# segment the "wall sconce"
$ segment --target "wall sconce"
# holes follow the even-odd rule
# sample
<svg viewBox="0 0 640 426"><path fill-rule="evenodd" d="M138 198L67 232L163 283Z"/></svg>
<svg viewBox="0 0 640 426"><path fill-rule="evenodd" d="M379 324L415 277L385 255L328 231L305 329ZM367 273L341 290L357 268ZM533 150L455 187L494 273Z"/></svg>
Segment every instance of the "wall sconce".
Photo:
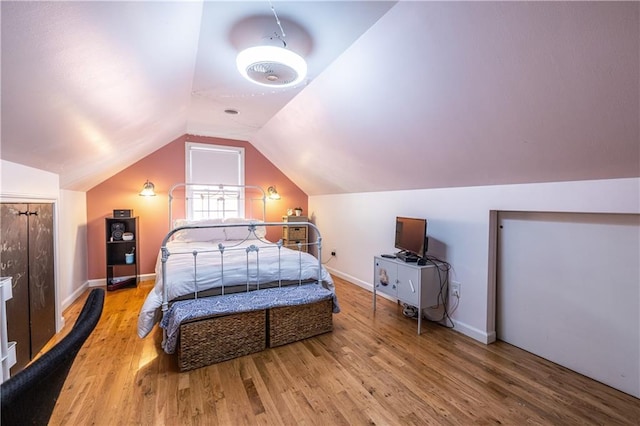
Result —
<svg viewBox="0 0 640 426"><path fill-rule="evenodd" d="M267 191L269 199L273 200L277 200L281 199L281 197L278 193L275 187L276 186L271 186L269 187L268 187Z"/></svg>
<svg viewBox="0 0 640 426"><path fill-rule="evenodd" d="M142 191L138 194L141 196L155 196L155 187L153 183L148 180L147 180L143 186Z"/></svg>

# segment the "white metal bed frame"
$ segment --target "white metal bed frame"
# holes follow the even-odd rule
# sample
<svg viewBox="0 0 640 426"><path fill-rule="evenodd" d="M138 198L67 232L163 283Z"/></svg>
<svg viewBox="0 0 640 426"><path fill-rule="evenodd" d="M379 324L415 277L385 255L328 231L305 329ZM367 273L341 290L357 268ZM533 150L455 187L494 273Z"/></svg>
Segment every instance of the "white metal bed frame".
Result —
<svg viewBox="0 0 640 426"><path fill-rule="evenodd" d="M190 192L197 188L199 194L209 199L214 199L222 201L222 217L225 217L227 195L241 194L238 198L238 203L249 201L252 208L253 203L259 201L262 205L260 217L254 217L253 212L251 208L249 218L265 221L266 217L266 193L261 187L253 185L219 184L187 183L176 183L170 189L168 194L169 210L169 228L173 229L173 212L172 208L176 190L184 189L185 193L185 212L188 212L188 206L189 200L193 197L189 197ZM258 197L247 199L245 196L247 190L256 192ZM219 209L209 210L208 218L215 217L210 213L220 211Z"/></svg>
<svg viewBox="0 0 640 426"><path fill-rule="evenodd" d="M246 291L250 291L250 286L255 286L256 290L260 290L259 272L257 282L249 283L250 254L255 256L255 264L259 271L259 254L261 249L277 249L279 262L283 243L282 239L275 243L262 239L255 234L258 226L267 228L275 226L280 227L293 225L287 222L263 222L266 215L266 196L264 190L258 186L248 185L213 185L190 183L179 183L172 186L169 192L169 218L170 230L164 238L161 246L162 290L162 316L169 308L169 302L167 275L167 262L172 254L166 245L176 233L191 229L220 228L233 228L242 227L247 228L247 236L244 241L252 237L264 244L259 246L254 244L239 249L246 251L246 262L247 274ZM202 225L190 225L173 227L173 203L175 198L174 191L180 188L184 188L186 202L188 193L187 188L191 186L206 187L202 190L209 196L218 196L223 198L228 193L245 195L247 190L254 190L261 195L257 198L250 198L248 202L262 201L262 219L254 218L252 213L247 220L256 220L256 222L246 223L226 223ZM322 238L318 228L311 222L295 222L295 226L306 226L314 230L317 237L315 241L306 243L307 246L315 246L317 250L317 284L321 285L322 279ZM222 279L221 294L225 292L224 277L224 255L226 251L239 250L237 241L226 245L219 242L217 250L220 254L221 275ZM298 243L299 270L302 271L302 243ZM197 271L198 263L198 251L193 250L192 254L194 266ZM194 297L198 298L198 291L197 274L194 273ZM247 202L242 196L237 202ZM278 287L282 286L283 280L278 280ZM299 276L298 285L302 285L303 281ZM217 217L220 209L215 209ZM221 216L225 217L224 209ZM281 274L280 263L278 269ZM233 286L239 286L236 282Z"/></svg>

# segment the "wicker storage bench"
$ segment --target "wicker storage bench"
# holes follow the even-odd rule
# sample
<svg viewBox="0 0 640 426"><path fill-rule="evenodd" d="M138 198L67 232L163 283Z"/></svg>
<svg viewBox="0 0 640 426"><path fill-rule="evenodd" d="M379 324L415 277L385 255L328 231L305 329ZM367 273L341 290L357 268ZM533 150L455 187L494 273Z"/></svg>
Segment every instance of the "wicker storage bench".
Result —
<svg viewBox="0 0 640 426"><path fill-rule="evenodd" d="M221 315L195 319L181 324L178 348L178 359L180 371L185 371L213 364L219 362L261 351L266 348L266 310L257 310L227 315Z"/></svg>
<svg viewBox="0 0 640 426"><path fill-rule="evenodd" d="M332 331L333 327L333 294L314 283L306 286L260 290L260 293L251 292L176 302L166 314L167 344L164 348L169 354L177 351L180 371L185 371L205 366L261 351L269 347L276 347Z"/></svg>
<svg viewBox="0 0 640 426"><path fill-rule="evenodd" d="M268 309L268 347L275 347L301 340L324 333L332 331L333 327L332 316L333 302L331 298L312 303L299 305L272 308Z"/></svg>

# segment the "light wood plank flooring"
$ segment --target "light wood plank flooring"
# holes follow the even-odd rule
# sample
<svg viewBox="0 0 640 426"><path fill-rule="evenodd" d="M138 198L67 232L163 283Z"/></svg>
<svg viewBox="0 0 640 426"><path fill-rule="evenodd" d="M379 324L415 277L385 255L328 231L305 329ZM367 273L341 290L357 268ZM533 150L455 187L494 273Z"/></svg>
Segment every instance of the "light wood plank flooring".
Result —
<svg viewBox="0 0 640 426"><path fill-rule="evenodd" d="M136 336L137 313L152 283L141 283L139 287L107 293L104 312L99 324L79 354L65 385L51 420L52 425L216 425L300 425L414 425L525 424L564 425L638 425L640 417L640 400L620 392L502 342L484 345L458 333L432 323L423 324L423 334L417 337L415 320L402 317L400 306L385 299L378 299L378 311L373 315L371 293L340 279L335 279L342 312L334 316L334 332L190 372L178 373L176 358L165 354L159 349L161 334L158 330L143 340ZM83 296L65 312L66 327L55 339L65 334L75 319L84 301Z"/></svg>

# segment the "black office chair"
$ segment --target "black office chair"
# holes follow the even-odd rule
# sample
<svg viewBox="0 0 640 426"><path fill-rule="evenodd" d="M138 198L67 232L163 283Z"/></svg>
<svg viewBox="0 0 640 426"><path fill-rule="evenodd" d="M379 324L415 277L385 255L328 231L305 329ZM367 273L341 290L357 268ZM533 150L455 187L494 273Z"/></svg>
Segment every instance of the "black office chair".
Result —
<svg viewBox="0 0 640 426"><path fill-rule="evenodd" d="M54 347L24 369L0 385L0 414L2 426L19 425L47 425L50 418L63 385L78 352L97 324L101 315L105 297L103 289L93 289L90 293L80 314L71 331L59 342Z"/></svg>

